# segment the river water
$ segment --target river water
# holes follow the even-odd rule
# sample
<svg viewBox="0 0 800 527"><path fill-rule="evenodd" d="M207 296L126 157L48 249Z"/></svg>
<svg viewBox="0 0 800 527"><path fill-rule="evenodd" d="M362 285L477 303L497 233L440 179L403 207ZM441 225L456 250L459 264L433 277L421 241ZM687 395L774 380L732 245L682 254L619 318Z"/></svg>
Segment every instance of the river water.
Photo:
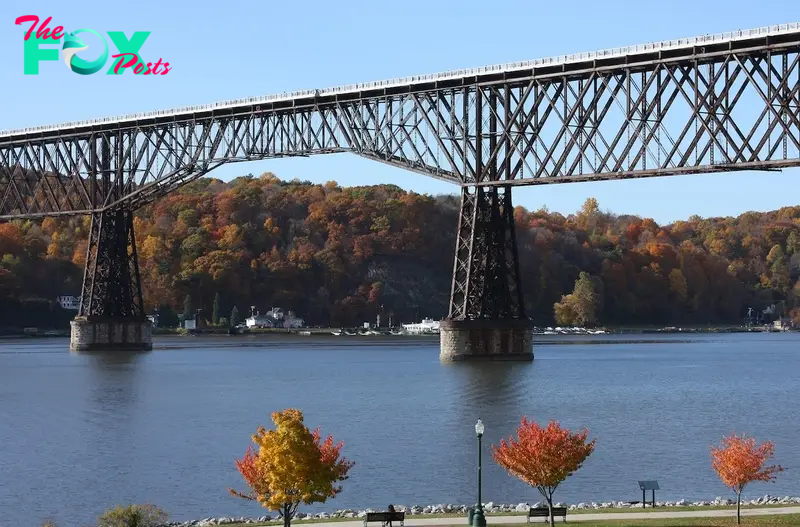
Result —
<svg viewBox="0 0 800 527"><path fill-rule="evenodd" d="M706 499L729 495L710 468L709 445L731 431L744 432L776 443L776 461L789 468L775 483L752 485L747 495L800 495L800 420L796 416L800 384L800 334L726 334L722 335L537 337L533 364L439 364L437 339L361 337L258 337L160 338L151 354L68 354L66 339L0 341L0 527L25 527L50 517L67 526L85 526L107 507L117 503L156 503L178 520L215 516L257 516L267 513L256 505L229 496L227 487L244 488L234 465L259 423L270 426L270 412L288 407L303 409L308 424L345 441L344 453L357 463L341 495L321 507L301 507L303 511L440 503L475 502L477 448L473 425L479 416L485 423L483 501L508 502L539 501L538 495L493 464L487 447L513 432L523 414L542 423L554 417L570 428L588 427L597 449L581 470L558 489L556 498L566 502L640 499L636 479L657 479L662 489L657 499Z"/></svg>

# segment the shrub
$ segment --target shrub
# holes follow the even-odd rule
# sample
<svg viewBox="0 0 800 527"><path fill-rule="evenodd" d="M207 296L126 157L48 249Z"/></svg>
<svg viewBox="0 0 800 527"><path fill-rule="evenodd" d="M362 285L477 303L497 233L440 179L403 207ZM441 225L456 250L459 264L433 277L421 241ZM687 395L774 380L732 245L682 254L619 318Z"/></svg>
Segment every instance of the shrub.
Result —
<svg viewBox="0 0 800 527"><path fill-rule="evenodd" d="M117 506L104 512L98 520L98 527L157 527L167 521L167 515L164 511L153 505L146 504L142 505L131 504L127 506Z"/></svg>

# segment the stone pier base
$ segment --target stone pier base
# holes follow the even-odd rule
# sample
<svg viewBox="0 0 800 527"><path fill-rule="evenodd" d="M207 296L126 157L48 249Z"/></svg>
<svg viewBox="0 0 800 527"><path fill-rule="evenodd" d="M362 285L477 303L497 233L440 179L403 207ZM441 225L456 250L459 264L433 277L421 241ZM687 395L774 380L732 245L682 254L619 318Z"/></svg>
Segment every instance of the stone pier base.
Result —
<svg viewBox="0 0 800 527"><path fill-rule="evenodd" d="M135 351L146 351L152 349L152 323L146 318L116 318L94 317L80 317L71 321L71 328L70 351L112 351L116 350Z"/></svg>
<svg viewBox="0 0 800 527"><path fill-rule="evenodd" d="M522 320L442 320L440 324L440 360L444 362L476 360L523 361L532 361L534 357L532 341L532 332L533 326L530 321Z"/></svg>

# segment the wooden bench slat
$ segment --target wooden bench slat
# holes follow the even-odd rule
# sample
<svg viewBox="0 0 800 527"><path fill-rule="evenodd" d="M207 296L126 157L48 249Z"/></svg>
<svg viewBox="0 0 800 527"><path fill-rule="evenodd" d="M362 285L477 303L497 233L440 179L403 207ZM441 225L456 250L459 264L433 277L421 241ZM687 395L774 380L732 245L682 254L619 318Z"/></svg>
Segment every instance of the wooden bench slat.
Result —
<svg viewBox="0 0 800 527"><path fill-rule="evenodd" d="M531 507L528 512L527 518L538 518L542 517L547 518L550 514L548 507ZM553 507L552 509L554 518L560 516L564 518L564 522L566 522L567 508L565 507Z"/></svg>
<svg viewBox="0 0 800 527"><path fill-rule="evenodd" d="M364 519L364 526L371 522L398 522L402 525L404 522L405 512L395 511L397 512L377 512L367 513Z"/></svg>

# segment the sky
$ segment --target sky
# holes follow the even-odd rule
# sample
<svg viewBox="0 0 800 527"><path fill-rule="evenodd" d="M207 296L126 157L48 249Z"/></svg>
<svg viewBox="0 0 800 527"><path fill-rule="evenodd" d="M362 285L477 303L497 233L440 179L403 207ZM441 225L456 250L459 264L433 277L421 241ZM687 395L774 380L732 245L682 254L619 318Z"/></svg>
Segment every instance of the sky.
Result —
<svg viewBox="0 0 800 527"><path fill-rule="evenodd" d="M800 4L795 0L673 0L658 2L613 0L554 2L503 0L304 1L292 2L229 0L214 2L202 0L141 0L134 2L3 0L0 4L0 71L0 130L215 102L221 100L379 80L458 69L800 21ZM514 203L534 210L543 206L565 214L575 212L588 197L595 197L603 210L652 218L663 224L696 214L704 217L737 215L748 210L762 211L800 204L800 168L777 172L745 172L514 188ZM99 31L152 32L140 51L146 61L168 60L173 70L162 76L76 75L60 61L42 62L39 75L23 75L23 36L30 24L14 25L15 18L25 15L54 18L49 27L90 28ZM321 183L333 180L344 186L389 183L421 193L439 194L459 192L456 186L347 154L306 158L271 160L224 166L210 175L226 180L249 173L273 172L283 180L298 179Z"/></svg>

